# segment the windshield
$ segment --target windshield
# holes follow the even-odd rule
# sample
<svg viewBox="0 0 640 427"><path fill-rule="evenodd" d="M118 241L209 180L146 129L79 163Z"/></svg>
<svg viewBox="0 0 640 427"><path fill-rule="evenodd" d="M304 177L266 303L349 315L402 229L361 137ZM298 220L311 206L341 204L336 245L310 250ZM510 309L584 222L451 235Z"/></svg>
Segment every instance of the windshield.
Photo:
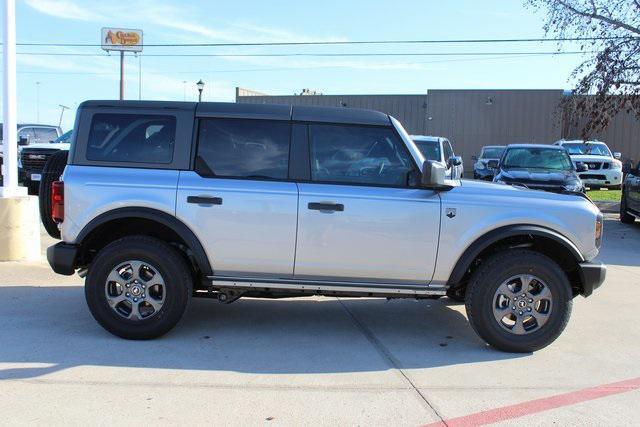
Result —
<svg viewBox="0 0 640 427"><path fill-rule="evenodd" d="M480 158L483 159L499 159L501 158L503 153L504 153L505 147L487 147L482 149L482 152Z"/></svg>
<svg viewBox="0 0 640 427"><path fill-rule="evenodd" d="M502 167L506 169L514 168L517 169L539 169L562 170L573 170L573 165L566 151L549 148L525 147L518 147L516 148L511 148L507 150L502 162Z"/></svg>
<svg viewBox="0 0 640 427"><path fill-rule="evenodd" d="M590 155L612 157L611 153L609 149L606 144L600 143L566 143L561 146L566 149L570 155Z"/></svg>
<svg viewBox="0 0 640 427"><path fill-rule="evenodd" d="M436 141L414 140L414 142L422 154L425 159L426 160L441 161L440 143Z"/></svg>

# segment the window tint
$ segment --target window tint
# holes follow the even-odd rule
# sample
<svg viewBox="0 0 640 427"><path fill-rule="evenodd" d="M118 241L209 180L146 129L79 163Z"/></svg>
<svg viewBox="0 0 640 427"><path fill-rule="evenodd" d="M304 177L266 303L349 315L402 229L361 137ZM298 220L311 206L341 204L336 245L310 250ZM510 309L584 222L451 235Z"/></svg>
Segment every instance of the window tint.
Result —
<svg viewBox="0 0 640 427"><path fill-rule="evenodd" d="M445 140L444 142L443 140L443 148L445 156L445 162L448 162L449 158L453 156L454 155L453 150L449 141Z"/></svg>
<svg viewBox="0 0 640 427"><path fill-rule="evenodd" d="M390 128L332 125L310 125L311 176L313 181L386 185L406 185L409 178L409 173L414 169L410 158L403 145L394 132Z"/></svg>
<svg viewBox="0 0 640 427"><path fill-rule="evenodd" d="M176 127L176 120L174 116L126 114L95 114L92 119L86 155L88 160L117 162L152 163L168 164L172 162L175 143Z"/></svg>
<svg viewBox="0 0 640 427"><path fill-rule="evenodd" d="M291 125L287 122L260 120L232 119L203 119L200 123L198 150L196 161L196 171L203 176L285 179L288 177L288 166Z"/></svg>
<svg viewBox="0 0 640 427"><path fill-rule="evenodd" d="M58 138L58 134L56 130L57 129L49 128L37 128L35 129L36 137L37 141L42 143L54 141Z"/></svg>
<svg viewBox="0 0 640 427"><path fill-rule="evenodd" d="M429 140L414 140L414 142L426 160L441 161L440 145L439 141Z"/></svg>

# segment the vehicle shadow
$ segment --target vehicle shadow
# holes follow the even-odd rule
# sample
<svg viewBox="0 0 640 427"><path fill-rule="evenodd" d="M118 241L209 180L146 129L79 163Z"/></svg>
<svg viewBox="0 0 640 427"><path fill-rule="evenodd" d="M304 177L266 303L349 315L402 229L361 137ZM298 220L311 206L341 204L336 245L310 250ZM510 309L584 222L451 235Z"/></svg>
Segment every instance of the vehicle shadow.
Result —
<svg viewBox="0 0 640 427"><path fill-rule="evenodd" d="M523 357L527 355L503 353L488 347L475 335L459 306L449 306L450 300L402 300L314 298L281 300L243 299L227 306L212 300L195 299L182 321L173 331L161 338L149 341L128 341L113 336L101 328L91 316L86 306L82 286L45 287L1 286L0 291L0 343L0 380L31 378L77 366L90 366L229 371L245 373L282 374L330 373L382 371L396 367L405 369L434 367Z"/></svg>
<svg viewBox="0 0 640 427"><path fill-rule="evenodd" d="M640 253L640 221L630 224L623 224L616 218L607 217L604 222L604 235L602 245L599 256L596 258L608 265L629 266L640 266L640 258L636 255Z"/></svg>

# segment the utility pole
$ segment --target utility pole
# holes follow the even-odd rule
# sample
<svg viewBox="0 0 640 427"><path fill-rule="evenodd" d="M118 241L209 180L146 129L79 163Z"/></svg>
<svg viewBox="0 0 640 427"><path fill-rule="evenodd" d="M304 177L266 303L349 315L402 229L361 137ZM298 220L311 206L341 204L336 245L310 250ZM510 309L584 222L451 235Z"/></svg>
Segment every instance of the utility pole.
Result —
<svg viewBox="0 0 640 427"><path fill-rule="evenodd" d="M59 121L59 125L57 126L61 127L61 123L62 123L63 116L65 109L69 109L70 108L64 105L60 104L59 103L59 108L60 106L61 110Z"/></svg>

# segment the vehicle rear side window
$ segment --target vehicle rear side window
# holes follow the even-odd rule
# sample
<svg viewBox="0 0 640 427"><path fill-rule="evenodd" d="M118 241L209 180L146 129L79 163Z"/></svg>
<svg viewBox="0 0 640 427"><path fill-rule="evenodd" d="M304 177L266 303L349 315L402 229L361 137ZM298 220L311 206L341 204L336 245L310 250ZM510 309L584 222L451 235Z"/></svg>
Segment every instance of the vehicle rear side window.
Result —
<svg viewBox="0 0 640 427"><path fill-rule="evenodd" d="M196 172L205 177L236 177L266 179L286 179L288 175L288 165L291 129L291 125L287 122L263 120L237 119L202 119L200 123L197 155L196 160Z"/></svg>
<svg viewBox="0 0 640 427"><path fill-rule="evenodd" d="M375 127L335 125L310 125L311 177L313 181L327 182L401 186L407 185L410 173L414 168L408 153L396 134L390 128Z"/></svg>
<svg viewBox="0 0 640 427"><path fill-rule="evenodd" d="M87 148L86 156L88 160L114 162L149 163L168 164L172 162L176 136L176 121L175 116L131 114L95 114L92 119Z"/></svg>

